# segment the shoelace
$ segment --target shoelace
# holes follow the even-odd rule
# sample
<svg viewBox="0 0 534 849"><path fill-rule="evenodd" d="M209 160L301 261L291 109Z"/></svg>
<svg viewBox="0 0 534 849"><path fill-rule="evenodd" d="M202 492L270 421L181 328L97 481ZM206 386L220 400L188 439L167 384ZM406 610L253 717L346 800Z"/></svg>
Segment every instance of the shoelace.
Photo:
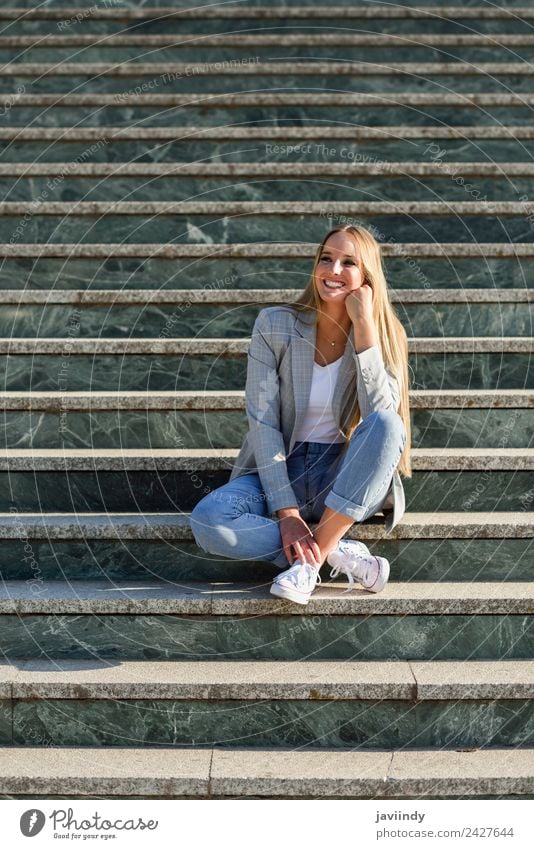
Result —
<svg viewBox="0 0 534 849"><path fill-rule="evenodd" d="M293 569L286 577L289 580L299 589L306 589L315 573L315 584L321 583L321 578L318 570L311 566L310 564L305 563L303 564L298 564Z"/></svg>
<svg viewBox="0 0 534 849"><path fill-rule="evenodd" d="M340 565L333 567L330 573L330 578L336 578L340 573L345 575L348 579L349 583L349 587L347 591L351 591L355 583L352 568L346 564L340 564ZM363 574L357 577L361 577L364 583L369 583L369 571L367 571ZM373 565L373 561L365 558L367 569L368 569Z"/></svg>

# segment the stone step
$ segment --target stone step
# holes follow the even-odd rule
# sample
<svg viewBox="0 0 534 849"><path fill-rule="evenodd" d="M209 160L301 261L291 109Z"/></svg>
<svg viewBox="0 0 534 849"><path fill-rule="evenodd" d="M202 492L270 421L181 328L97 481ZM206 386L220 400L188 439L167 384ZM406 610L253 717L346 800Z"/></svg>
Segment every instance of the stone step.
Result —
<svg viewBox="0 0 534 849"><path fill-rule="evenodd" d="M325 582L317 588L306 607L273 597L269 592L269 585L197 582L186 586L151 580L137 582L95 581L48 581L41 584L38 592L25 581L4 581L0 591L0 616L36 615L145 615L220 616L237 617L287 615L332 617L339 616L474 615L531 614L534 601L534 582L440 582L389 582L380 594L369 593L356 585L352 591L347 590L347 581L338 580Z"/></svg>
<svg viewBox="0 0 534 849"><path fill-rule="evenodd" d="M151 471L157 469L162 471L207 470L211 471L228 470L238 455L238 449L181 449L155 449L151 447L139 449L93 449L89 448L73 449L10 449L0 448L0 471L24 471L30 468L34 471L103 471L107 470L134 471ZM411 449L413 471L529 471L534 469L534 448L511 448L501 447L498 451L481 448L449 448Z"/></svg>
<svg viewBox="0 0 534 849"><path fill-rule="evenodd" d="M217 46L232 47L267 46L271 47L292 46L376 46L392 48L408 44L413 47L411 41L416 38L417 44L442 47L488 46L492 48L499 46L534 46L534 36L530 34L506 34L502 33L459 35L416 33L411 37L409 33L401 37L391 33L380 34L351 32L347 33L296 33L282 30L276 34L255 32L247 34L237 32L226 34L210 34L207 38L194 32L174 34L141 34L119 33L105 36L105 48L137 46L144 47L160 46L183 47L193 43L196 49L209 48ZM54 47L95 46L101 47L100 40L93 34L76 34L66 31L66 34L55 35L49 34L39 37L34 35L0 36L0 49L27 47L42 48ZM286 17L287 7L283 9Z"/></svg>
<svg viewBox="0 0 534 849"><path fill-rule="evenodd" d="M262 162L228 163L164 162L79 163L57 162L22 163L10 162L0 163L0 178L48 176L61 177L62 185L67 177L121 178L126 177L201 177L205 179L211 177L273 177L318 177L331 176L356 177L360 180L370 176L383 176L390 180L395 177L444 176L482 176L489 179L504 178L515 176L534 177L534 164L527 162L503 162L496 163L474 162L447 162L438 158L437 162L400 162L388 161L363 163L359 162Z"/></svg>
<svg viewBox="0 0 534 849"><path fill-rule="evenodd" d="M22 535L33 539L74 540L170 540L193 541L188 514L173 513L141 514L48 513L44 512L34 513L12 511L0 513L0 539L18 539ZM441 540L449 539L534 538L534 514L524 511L518 512L464 512L414 513L406 512L392 531L385 536L382 521L375 518L354 526L346 532L348 538L369 541L429 539L433 538Z"/></svg>
<svg viewBox="0 0 534 849"><path fill-rule="evenodd" d="M306 607L275 599L269 592L270 582L233 583L229 581L177 584L173 581L137 580L3 581L0 597L0 630L5 661L33 659L138 660L229 660L355 660L494 660L531 659L534 646L532 630L533 582L390 582L379 596L357 588L347 593L345 583L322 583Z"/></svg>
<svg viewBox="0 0 534 849"><path fill-rule="evenodd" d="M171 699L204 700L309 699L320 700L343 699L396 699L407 701L466 699L534 699L534 660L456 661L421 662L395 661L380 664L375 661L346 662L341 665L334 661L296 661L290 664L242 661L164 662L127 661L118 665L112 664L97 666L91 661L28 660L15 664L3 664L0 668L0 699Z"/></svg>
<svg viewBox="0 0 534 849"><path fill-rule="evenodd" d="M90 289L95 286L99 289L174 289L186 280L190 291L261 288L268 291L276 280L286 280L291 284L304 286L309 278L315 246L311 243L296 244L293 254L283 242L275 254L276 246L260 241L256 243L241 244L189 245L137 244L127 245L114 243L105 245L0 243L0 289ZM439 242L435 244L411 244L383 243L381 247L390 290L458 288L460 280L468 289L532 288L534 278L534 245L524 244L485 243L479 244ZM202 262L190 262L192 257Z"/></svg>
<svg viewBox="0 0 534 849"><path fill-rule="evenodd" d="M222 258L265 258L280 257L289 259L302 258L312 261L318 242L278 242L264 243L260 242L199 244L195 243L132 243L128 244L116 243L95 244L91 243L0 243L0 257L34 258L51 257L74 258L78 257L107 259L111 257L124 258L159 258L163 259L200 258L207 260L216 257L218 261ZM413 243L397 242L381 245L381 253L386 259L399 257L410 258L439 258L447 262L452 258L477 258L478 262L483 258L534 258L534 243L507 243L499 242L487 243L461 242Z"/></svg>
<svg viewBox="0 0 534 849"><path fill-rule="evenodd" d="M176 106L201 105L214 100L216 105L229 107L248 106L345 106L389 106L394 105L412 107L425 106L477 108L482 106L529 107L534 103L534 93L496 92L468 92L464 93L448 92L335 92L271 92L261 91L252 93L242 92L203 92L177 93L159 93L154 91L149 94L133 92L121 94L121 102L128 105L147 106ZM70 92L61 94L33 93L22 91L6 97L10 100L10 108L27 106L60 107L92 106L103 107L118 105L116 94L83 94ZM505 38L519 39L526 44L534 44L533 36L505 36L493 32L490 37L491 43L500 42ZM134 36L106 36L106 43L117 38L133 38ZM418 33L417 42L433 37ZM91 44L98 40L92 35L79 37L88 39ZM150 41L150 36L140 35L143 44ZM463 36L450 36L456 44ZM344 35L337 34L332 37L338 42ZM487 38L484 36L465 36L465 38ZM177 36L153 36L173 39ZM306 44L314 36L305 36ZM60 37L60 42L64 41L67 37ZM447 36L436 36L441 40ZM392 36L380 35L386 39Z"/></svg>
<svg viewBox="0 0 534 849"><path fill-rule="evenodd" d="M417 33L402 37L383 36L377 42L369 35L366 41L323 41L320 36L297 35L293 41L282 35L262 36L270 40L238 41L239 35L226 43L221 35L218 42L203 35L201 42L194 34L177 36L164 42L151 42L141 50L130 43L119 45L93 37L93 44L77 50L71 45L49 45L45 39L41 45L31 45L22 51L18 46L10 48L0 44L0 60L16 65L20 63L50 66L54 62L93 64L123 63L138 64L159 64L168 61L172 67L184 62L190 63L189 73L194 73L198 63L215 64L223 68L229 64L233 64L296 60L329 62L335 57L336 62L382 63L385 47L396 63L419 64L468 62L500 64L532 61L534 53L531 44L521 45L519 35L510 47L498 39L493 43L487 38L471 44L454 44L453 37L449 36L449 44L440 43L438 35L434 42L426 43L419 40Z"/></svg>
<svg viewBox="0 0 534 849"><path fill-rule="evenodd" d="M196 351L172 354L173 345L179 346L184 340L168 340L166 349L159 340L158 354L154 350L151 339L113 339L105 341L106 354L98 340L80 340L73 336L62 346L60 340L15 340L9 347L6 339L6 358L0 357L0 378L2 387L10 391L45 390L76 391L173 391L178 384L184 391L241 390L246 382L246 352L223 356L224 347L214 359L213 353L200 354ZM499 339L496 350L479 351L482 342L478 341L474 352L468 347L469 339L456 340L465 343L460 350L451 350L450 340L430 339L425 341L425 348L435 342L434 350L427 353L421 351L423 341L410 362L412 387L418 389L463 389L467 386L477 389L521 389L532 384L532 357L528 351L529 339L522 337ZM246 341L235 340L231 343L239 351L246 346ZM81 353L81 345L89 342L87 353ZM140 347L138 353L133 353L131 342ZM65 360L67 353L76 359ZM36 344L43 353L37 354ZM41 347L46 342L46 354Z"/></svg>
<svg viewBox="0 0 534 849"><path fill-rule="evenodd" d="M78 408L83 405L59 393L59 398L45 410L40 409L44 404L31 395L25 408L1 411L1 405L4 399L0 397L0 441L4 448L31 448L35 450L46 448L68 449L90 447L94 449L170 449L178 447L185 449L240 448L248 429L248 423L244 410L179 409L166 402L166 408L126 406L124 396L117 394L123 407L111 408L111 398L107 398L108 406L92 406L91 398L98 397L98 393L85 393L87 403L84 410ZM533 408L497 406L486 408L468 406L464 408L411 408L411 446L416 449L449 448L524 448L531 444L534 430L534 412ZM8 393L18 399L22 398L14 393Z"/></svg>
<svg viewBox="0 0 534 849"><path fill-rule="evenodd" d="M74 449L64 451L60 448L47 457L43 456L44 449L21 449L17 459L11 451L2 464L0 509L3 513L13 507L22 512L50 511L69 512L187 512L192 510L203 495L227 483L233 458L221 459L224 449L213 449L218 458L208 458L205 463L188 448L181 460L176 460L165 450L144 451L108 449ZM472 449L458 449L456 458L445 448L452 466L440 470L443 458L429 459L429 469L415 470L412 477L404 482L407 510L412 512L465 510L514 512L526 509L532 492L532 458L522 449L507 449L511 454L502 458L500 449L481 449L478 457L464 459ZM489 469L481 462L486 458L492 459ZM431 458L437 449L424 452ZM204 456L207 450L198 450Z"/></svg>
<svg viewBox="0 0 534 849"><path fill-rule="evenodd" d="M247 56L242 61L238 58L194 64L185 62L59 62L7 63L0 68L0 88L9 96L18 90L30 87L37 79L42 93L61 95L72 91L73 84L80 93L115 93L119 104L121 95L136 90L144 91L160 87L170 92L197 93L202 89L202 79L210 80L206 85L214 92L235 91L250 92L258 88L268 89L299 88L304 84L309 91L317 88L325 92L325 79L334 78L337 91L370 92L378 89L395 92L429 92L452 88L458 93L475 91L489 93L513 87L518 92L533 93L534 87L530 62L448 61L420 61L414 62L390 61L385 65L379 62L297 61L292 58L282 61L258 61Z"/></svg>
<svg viewBox="0 0 534 849"><path fill-rule="evenodd" d="M248 752L241 749L150 747L123 749L103 747L4 747L0 748L0 794L8 798L194 798L360 799L466 798L532 798L534 791L533 749L495 748L480 750L437 751L430 749L415 751L355 751L275 749Z"/></svg>
<svg viewBox="0 0 534 849"><path fill-rule="evenodd" d="M500 7L489 7L481 5L471 7L452 5L441 6L430 3L417 8L409 6L366 6L361 2L355 2L350 5L327 6L323 5L264 6L220 6L200 5L192 9L174 5L167 5L144 7L96 7L91 17L97 20L151 20L165 17L166 22L175 19L185 20L194 19L281 19L298 20L311 18L370 19L425 19L426 24L439 19L504 19L508 22L516 17L529 19L534 17L534 12L529 6L509 6L504 1ZM23 10L25 20L66 20L64 16L72 10L67 8L39 7ZM3 7L0 11L0 19L19 20L23 9L15 7ZM74 6L72 12L77 15Z"/></svg>
<svg viewBox="0 0 534 849"><path fill-rule="evenodd" d="M41 581L89 579L115 581L155 579L174 583L194 581L249 582L252 574L259 584L270 582L276 571L268 561L234 560L207 554L198 549L191 532L188 514L116 514L20 512L12 506L11 511L0 514L0 574L3 580L24 580L35 589ZM406 513L391 534L385 534L382 519L377 516L350 529L344 536L365 541L373 553L386 557L391 562L393 581L534 581L534 561L532 557L532 538L534 534L533 494L530 489L517 512Z"/></svg>
<svg viewBox="0 0 534 849"><path fill-rule="evenodd" d="M7 126L0 128L0 140L20 143L36 141L55 141L63 143L74 141L88 142L93 141L102 142L106 145L121 141L150 140L175 142L193 140L196 146L203 140L233 141L246 140L252 141L261 140L275 143L286 142L285 149L293 141L302 148L303 142L310 142L313 150L316 142L327 151L332 149L331 140L379 140L386 143L393 136L403 139L458 139L462 140L491 139L507 140L520 139L530 140L534 138L534 125L497 127L480 125L432 127L422 125L404 126L368 126L299 127L292 126L284 127L196 126L184 125L171 127L118 127L110 126L88 127L29 127ZM344 159L352 160L351 156L346 152ZM440 152L434 149L434 156Z"/></svg>
<svg viewBox="0 0 534 849"><path fill-rule="evenodd" d="M124 290L118 293L111 290L90 291L60 290L21 290L0 291L0 301L3 305L0 321L0 338L63 338L67 329L78 338L180 338L197 336L205 339L249 335L260 309L271 304L288 303L298 298L303 290L204 290ZM533 323L530 290L480 290L454 290L447 300L447 290L433 290L425 289L392 295L398 317L410 336L428 338L512 336L516 338L533 336ZM71 307L66 316L64 303L70 303Z"/></svg>
<svg viewBox="0 0 534 849"><path fill-rule="evenodd" d="M72 336L52 338L0 338L0 354L18 355L23 354L63 354L76 355L125 354L178 355L199 356L203 355L245 357L250 343L250 338L167 338L163 337L91 338L78 338L73 332ZM510 336L499 337L495 336L461 337L426 337L408 338L408 349L411 354L491 353L495 352L528 354L534 350L534 337ZM70 313L69 323L73 328L79 324L75 313Z"/></svg>
<svg viewBox="0 0 534 849"><path fill-rule="evenodd" d="M274 699L325 700L398 700L409 701L495 699L534 699L534 660L510 661L412 662L406 661L380 662L372 661L339 663L335 661L257 662L243 661L161 662L126 661L120 664L96 664L92 661L46 660L29 660L5 664L0 668L0 700L30 699L123 699L244 700Z"/></svg>
<svg viewBox="0 0 534 849"><path fill-rule="evenodd" d="M454 663L380 663L298 662L284 665L278 662L128 662L118 665L73 661L24 661L3 669L0 680L1 706L5 719L0 728L4 744L34 745L38 736L45 745L169 745L266 746L332 747L365 746L369 751L391 746L408 748L437 746L444 748L497 745L529 745L533 738L531 702L534 694L534 661L474 662Z"/></svg>
<svg viewBox="0 0 534 849"><path fill-rule="evenodd" d="M0 304L6 305L37 304L69 304L84 305L103 304L108 305L123 304L146 305L154 302L158 304L186 304L190 306L197 304L256 304L260 305L290 303L297 299L304 290L295 288L249 289L200 290L180 289L124 289L117 291L106 289L90 289L66 290L54 288L49 290L39 289L0 289ZM449 288L445 289L390 289L391 303L406 304L437 303L441 304L454 303L462 304L483 303L529 303L534 301L534 291L530 289L492 289Z"/></svg>
<svg viewBox="0 0 534 849"><path fill-rule="evenodd" d="M529 62L479 62L475 65L464 61L442 62L416 62L388 61L387 65L377 62L312 61L308 62L252 61L247 56L246 61L232 60L225 62L199 62L194 66L184 62L171 62L145 61L121 63L107 62L30 62L8 63L0 68L0 77L32 77L41 79L53 77L88 78L90 83L94 78L137 77L161 75L164 81L193 76L215 76L214 85L220 76L275 76L289 73L289 77L341 75L353 77L386 76L396 79L395 75L407 75L402 81L408 86L412 75L425 77L434 76L468 77L487 76L533 76L534 69Z"/></svg>
<svg viewBox="0 0 534 849"><path fill-rule="evenodd" d="M436 198L453 208L462 203L512 203L510 199L527 198L532 195L533 178L517 178L513 180L507 176L488 179L464 177L460 169L455 175L418 179L391 172L385 181L385 172L375 177L344 173L342 179L315 178L305 173L307 167L305 163L295 163L294 174L289 178L255 179L217 176L189 177L187 172L164 178L158 177L148 180L132 175L105 178L69 176L60 175L53 178L35 177L30 180L0 177L0 192L12 202L31 204L40 203L45 197L67 198L70 204L88 203L139 204L170 202L188 203L191 197L209 197L211 202L237 203L248 202L271 204L279 201L280 197L290 198L294 204L302 204L312 191L315 203L330 203L334 185L338 203L351 203L373 213L366 201L371 197L377 203L392 205L434 203ZM474 213L480 214L480 206Z"/></svg>
<svg viewBox="0 0 534 849"><path fill-rule="evenodd" d="M31 410L51 412L68 411L81 411L88 412L125 410L150 411L168 410L199 411L220 411L224 410L245 411L245 393L241 390L214 391L204 390L196 392L175 390L166 392L103 391L96 394L89 392L0 392L0 411ZM415 410L460 409L489 409L534 408L534 390L481 390L469 389L465 390L410 390L410 409Z"/></svg>
<svg viewBox="0 0 534 849"><path fill-rule="evenodd" d="M226 216L318 216L332 220L337 216L345 218L349 212L361 216L384 216L397 215L430 216L465 215L513 217L530 215L534 209L531 201L459 201L452 203L441 201L400 201L354 202L342 201L338 203L318 201L301 202L285 201L262 202L252 201L141 201L83 201L74 203L66 202L43 202L38 205L38 216L107 217L123 215L128 216L193 216L215 215ZM6 218L35 214L35 202L0 202L0 215Z"/></svg>
<svg viewBox="0 0 534 849"><path fill-rule="evenodd" d="M18 133L26 129L15 124L11 126L13 138L0 140L3 162L34 162L40 159L61 162L78 160L111 162L130 160L154 160L173 163L195 161L216 162L222 160L241 162L254 161L294 162L326 159L331 162L404 161L428 161L444 150L439 128L421 124L414 139L404 132L405 124L387 124L374 120L370 127L381 127L379 134L372 138L355 139L356 128L346 140L338 142L330 136L330 129L303 127L297 137L273 136L271 129L261 129L261 138L235 138L226 116L219 116L218 124L228 128L223 138L199 137L200 126L195 124L196 134L182 136L174 120L171 127L149 127L142 132L142 120L136 119L139 138L119 136L119 132L133 132L132 124L113 126L113 137L102 135L97 139L73 139L65 126L65 134L55 139L17 139ZM511 161L519 162L532 158L534 151L534 136L530 138L531 125L513 124L507 116L500 116L497 126L481 126L473 129L473 136L462 132L466 126L469 132L472 125L446 125L448 130L460 130L456 136L445 138L448 157L455 161L478 161L484 157L490 162ZM168 138L148 138L147 134L156 130L169 130ZM415 242L421 240L419 234L397 238L397 242ZM478 241L502 241L501 232L494 236L481 235ZM487 133L491 131L501 132L503 123L511 129L499 137ZM321 136L307 137L309 129L320 129ZM440 243L445 236L442 231L433 240ZM296 121L307 123L307 116L296 116ZM486 137L479 138L479 130L487 131ZM265 236L263 231L255 241L262 242ZM450 242L461 241L461 236L454 236ZM438 135L428 136L427 131L437 131ZM297 241L299 236L292 236L287 242ZM157 235L149 241L163 241ZM275 236L273 242L282 241L282 237ZM213 239L214 244L223 240L219 237ZM241 242L247 237L239 237L234 241ZM35 131L49 129L35 126ZM523 232L517 241L525 239ZM259 128L237 127L246 130ZM346 121L346 114L339 120ZM287 120L274 118L283 123Z"/></svg>
<svg viewBox="0 0 534 849"><path fill-rule="evenodd" d="M157 126L174 126L183 124L184 109L189 123L196 125L254 124L260 116L264 123L279 125L297 121L305 125L325 121L324 107L328 107L328 118L331 123L342 125L346 122L348 108L353 125L409 125L416 120L418 125L456 126L473 124L473 109L477 109L476 121L479 126L530 124L532 95L468 92L463 93L417 92L354 92L332 93L330 97L319 90L312 94L301 91L297 94L284 92L219 92L159 93L155 85L149 95L132 90L116 94L27 94L20 85L17 91L3 94L4 109L9 109L9 123L21 127L58 125L76 127L105 125L130 127L136 123ZM325 159L326 153L312 147L310 151ZM353 166L359 163L359 157L350 159ZM332 165L333 156L330 152L327 164ZM76 163L71 161L69 171L75 168ZM442 157L437 164L446 165ZM149 163L157 167L165 163Z"/></svg>
<svg viewBox="0 0 534 849"><path fill-rule="evenodd" d="M77 215L77 204L48 204L46 214L36 215L28 211L33 204L22 204L0 217L0 237L4 242L12 239L14 232L34 242L61 240L68 228L70 239L90 239L95 243L120 240L127 242L154 242L159 239L199 241L200 234L206 243L219 242L226 238L231 242L264 238L266 230L271 232L274 240L297 239L303 228L302 215L297 211L298 203L281 202L278 210L269 202L229 202L225 205L207 202L195 212L186 209L188 202L173 210L155 209L156 203L143 202L136 211L132 206L129 212L122 202L113 203L104 213L105 205L93 200L81 215ZM464 238L498 240L502 235L504 225L499 216L500 209L506 217L506 231L512 242L529 236L528 221L532 208L531 203L489 202L468 201L418 204L419 211L415 212L416 201L407 203L387 201L381 210L369 211L355 218L328 208L324 201L324 211L311 209L312 203L302 205L310 217L306 222L306 232L318 245L328 227L358 221L385 241L397 238L408 241L423 237L430 241L448 236L452 241ZM352 213L359 206L349 204ZM253 206L247 210L246 203Z"/></svg>

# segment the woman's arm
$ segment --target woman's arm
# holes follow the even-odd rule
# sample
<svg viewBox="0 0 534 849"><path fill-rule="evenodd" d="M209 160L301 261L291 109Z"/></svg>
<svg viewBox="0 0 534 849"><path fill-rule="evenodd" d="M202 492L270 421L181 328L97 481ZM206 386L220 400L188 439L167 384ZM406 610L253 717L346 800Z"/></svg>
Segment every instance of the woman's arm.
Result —
<svg viewBox="0 0 534 849"><path fill-rule="evenodd" d="M355 348L355 358L357 369L357 394L362 419L374 411L392 409L397 412L400 402L400 391L397 379L385 367L380 350L377 330L372 317L372 289L365 283L363 286L351 293L346 300L346 307L353 324Z"/></svg>

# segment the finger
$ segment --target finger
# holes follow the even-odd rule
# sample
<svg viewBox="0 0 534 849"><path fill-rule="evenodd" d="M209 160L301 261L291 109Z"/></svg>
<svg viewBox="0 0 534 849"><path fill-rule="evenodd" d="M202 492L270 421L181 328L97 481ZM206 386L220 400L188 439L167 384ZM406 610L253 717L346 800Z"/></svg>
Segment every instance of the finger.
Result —
<svg viewBox="0 0 534 849"><path fill-rule="evenodd" d="M300 542L301 541L296 541L293 545L294 548L297 553L297 557L301 562L305 562L306 559L303 548Z"/></svg>
<svg viewBox="0 0 534 849"><path fill-rule="evenodd" d="M312 545L316 560L317 564L320 565L322 560L322 553L318 544L315 540L313 540Z"/></svg>

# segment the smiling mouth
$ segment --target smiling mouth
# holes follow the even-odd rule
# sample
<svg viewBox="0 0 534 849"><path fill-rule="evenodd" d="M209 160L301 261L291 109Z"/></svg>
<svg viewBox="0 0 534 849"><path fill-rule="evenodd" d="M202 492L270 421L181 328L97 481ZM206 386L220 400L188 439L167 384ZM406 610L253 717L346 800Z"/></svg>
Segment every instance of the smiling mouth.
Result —
<svg viewBox="0 0 534 849"><path fill-rule="evenodd" d="M344 288L344 283L323 279L322 282L325 287L326 288L332 291L335 290Z"/></svg>

